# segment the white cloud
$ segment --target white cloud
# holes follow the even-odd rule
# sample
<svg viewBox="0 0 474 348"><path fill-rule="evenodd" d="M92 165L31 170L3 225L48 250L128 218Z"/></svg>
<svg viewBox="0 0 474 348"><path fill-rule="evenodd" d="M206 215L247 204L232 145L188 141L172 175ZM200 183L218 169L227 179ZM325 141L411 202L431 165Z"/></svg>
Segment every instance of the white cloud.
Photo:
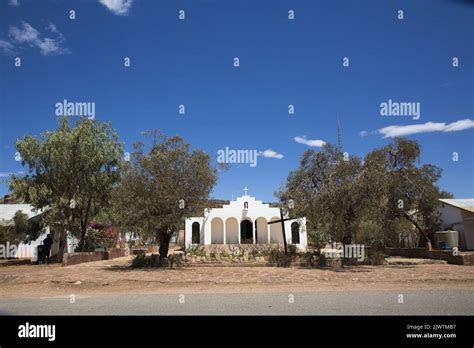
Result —
<svg viewBox="0 0 474 348"><path fill-rule="evenodd" d="M364 137L366 137L369 133L366 131L364 130L359 132L359 136Z"/></svg>
<svg viewBox="0 0 474 348"><path fill-rule="evenodd" d="M474 120L468 119L463 119L465 120L461 120L447 124L446 129L443 131L447 132L460 131L465 130L470 128L474 128Z"/></svg>
<svg viewBox="0 0 474 348"><path fill-rule="evenodd" d="M33 43L39 40L39 32L28 23L26 22L22 22L22 26L21 28L17 27L14 26L10 27L9 32L11 38L15 41L19 43Z"/></svg>
<svg viewBox="0 0 474 348"><path fill-rule="evenodd" d="M306 136L297 136L293 138L295 142L306 145L312 147L322 147L325 143L324 141L320 140L315 140L307 139Z"/></svg>
<svg viewBox="0 0 474 348"><path fill-rule="evenodd" d="M9 36L11 37L12 41L21 44L27 44L34 47L38 47L42 55L58 54L62 54L69 53L69 49L62 47L62 45L65 40L63 35L57 29L55 25L51 23L47 28L50 31L55 34L58 38L42 38L40 32L33 27L27 22L22 22L21 27L12 26L9 30Z"/></svg>
<svg viewBox="0 0 474 348"><path fill-rule="evenodd" d="M15 52L15 48L13 44L8 41L2 40L0 40L0 50L4 53L9 55L14 53Z"/></svg>
<svg viewBox="0 0 474 348"><path fill-rule="evenodd" d="M433 132L449 132L460 131L472 128L474 128L474 120L469 119L466 119L446 124L445 122L436 123L432 122L428 122L423 124L410 125L406 126L388 126L377 130L378 133L383 135L383 138L392 137L404 136L414 134Z"/></svg>
<svg viewBox="0 0 474 348"><path fill-rule="evenodd" d="M264 157L271 158L282 159L284 157L283 155L276 152L270 149L268 149L262 152L259 152L259 155L262 155Z"/></svg>
<svg viewBox="0 0 474 348"><path fill-rule="evenodd" d="M13 173L5 172L0 172L0 178L10 177Z"/></svg>
<svg viewBox="0 0 474 348"><path fill-rule="evenodd" d="M47 29L53 33L57 33L61 35L62 36L61 32L60 34L56 26L52 23L51 23L45 28Z"/></svg>
<svg viewBox="0 0 474 348"><path fill-rule="evenodd" d="M16 7L20 6L19 0L9 0L9 6Z"/></svg>
<svg viewBox="0 0 474 348"><path fill-rule="evenodd" d="M99 0L100 3L105 6L116 15L128 15L128 13L132 5L133 1L134 0Z"/></svg>

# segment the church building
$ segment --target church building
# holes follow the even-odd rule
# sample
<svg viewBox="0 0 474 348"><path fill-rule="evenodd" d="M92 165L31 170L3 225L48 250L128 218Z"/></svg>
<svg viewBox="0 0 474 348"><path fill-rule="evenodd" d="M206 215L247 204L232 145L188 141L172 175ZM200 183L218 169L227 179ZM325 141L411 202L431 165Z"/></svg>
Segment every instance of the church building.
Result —
<svg viewBox="0 0 474 348"><path fill-rule="evenodd" d="M247 194L247 188L245 194L220 208L205 209L202 217L191 217L186 219L185 226L185 244L187 248L200 245L229 244L283 244L283 233L280 214L280 208L272 207ZM306 217L288 220L288 216L284 216L284 222L287 245L294 244L300 252L307 249ZM272 221L281 221L275 223Z"/></svg>

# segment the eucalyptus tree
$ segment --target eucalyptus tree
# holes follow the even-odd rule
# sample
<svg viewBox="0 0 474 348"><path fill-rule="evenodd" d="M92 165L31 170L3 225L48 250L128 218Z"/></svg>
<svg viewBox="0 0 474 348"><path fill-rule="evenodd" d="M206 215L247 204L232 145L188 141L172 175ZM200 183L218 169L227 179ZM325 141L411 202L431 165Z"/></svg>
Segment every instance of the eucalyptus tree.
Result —
<svg viewBox="0 0 474 348"><path fill-rule="evenodd" d="M289 174L285 187L276 193L280 200L293 207L292 212L295 216L304 216L308 218L310 228L331 238L350 244L357 231L358 221L365 197L358 180L362 166L360 159L355 156L349 156L341 151L340 147L329 144L325 144L320 151L308 150L302 155L299 168Z"/></svg>
<svg viewBox="0 0 474 348"><path fill-rule="evenodd" d="M379 149L375 149L367 155L364 163L366 172L371 172L371 177L365 184L371 187L383 201L380 212L382 219L386 223L399 219L405 220L412 224L426 244L427 248L431 248L431 235L440 218L437 209L439 203L438 199L451 194L439 190L437 183L441 176L442 170L438 167L431 164L420 164L421 147L417 141L400 138L395 138L393 142Z"/></svg>
<svg viewBox="0 0 474 348"><path fill-rule="evenodd" d="M92 216L108 205L111 191L113 186L120 179L120 170L123 153L123 146L116 131L107 123L82 117L73 124L68 117L58 118L59 126L57 130L44 132L38 137L28 135L16 141L16 147L21 157L21 163L26 169L26 174L22 176L14 175L10 181L10 189L19 197L36 208L44 210L43 223L59 231L59 252L58 257L61 261L68 232L79 238L79 249L83 248L83 242L89 222Z"/></svg>
<svg viewBox="0 0 474 348"><path fill-rule="evenodd" d="M186 217L194 213L198 209L204 208L207 199L217 180L217 168L211 167L211 156L200 150L190 150L190 146L179 136L168 137L158 131L153 131L146 134L151 141L148 147L142 142L136 143L129 163L124 169L120 184L114 189L112 201L113 213L117 223L125 229L154 235L159 243L160 263L167 258L171 236L180 229Z"/></svg>
<svg viewBox="0 0 474 348"><path fill-rule="evenodd" d="M420 164L421 146L415 141L396 137L392 143L372 151L362 161L358 157L345 155L339 147L327 144L319 151L309 150L304 153L300 161L300 166L289 174L286 184L277 194L282 202L292 202L294 215L308 217L310 228L331 238L344 243L351 243L360 231L368 225L384 232L386 241L398 239L397 231L392 227L407 226L406 222L414 226L429 249L431 245L431 233L439 218L437 213L438 199L450 195L439 190L437 183L441 175L441 169L431 164Z"/></svg>

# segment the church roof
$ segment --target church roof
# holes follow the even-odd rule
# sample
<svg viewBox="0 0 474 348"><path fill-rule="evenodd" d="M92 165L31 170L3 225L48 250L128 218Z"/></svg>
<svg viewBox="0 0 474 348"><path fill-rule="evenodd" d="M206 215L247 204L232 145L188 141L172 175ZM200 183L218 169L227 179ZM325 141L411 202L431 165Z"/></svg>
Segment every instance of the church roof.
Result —
<svg viewBox="0 0 474 348"><path fill-rule="evenodd" d="M455 207L461 209L474 213L474 199L440 199L438 200L442 202Z"/></svg>

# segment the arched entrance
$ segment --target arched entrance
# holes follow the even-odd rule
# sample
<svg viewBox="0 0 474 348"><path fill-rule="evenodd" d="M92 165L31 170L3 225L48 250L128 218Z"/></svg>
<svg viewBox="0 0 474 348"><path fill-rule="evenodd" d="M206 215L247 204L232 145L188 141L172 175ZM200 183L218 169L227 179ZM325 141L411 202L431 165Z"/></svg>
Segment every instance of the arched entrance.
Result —
<svg viewBox="0 0 474 348"><path fill-rule="evenodd" d="M223 244L223 227L224 227L222 219L218 218L214 218L211 222L211 244Z"/></svg>
<svg viewBox="0 0 474 348"><path fill-rule="evenodd" d="M194 222L192 225L192 243L195 244L199 244L200 242L200 225L198 222Z"/></svg>
<svg viewBox="0 0 474 348"><path fill-rule="evenodd" d="M264 217L260 217L256 219L256 242L258 243L262 243L267 244L268 242L268 226L267 221Z"/></svg>
<svg viewBox="0 0 474 348"><path fill-rule="evenodd" d="M240 225L241 235L241 244L253 244L253 225L251 221L247 220L243 220Z"/></svg>
<svg viewBox="0 0 474 348"><path fill-rule="evenodd" d="M235 218L231 217L226 220L226 244L238 244L238 235L238 220Z"/></svg>
<svg viewBox="0 0 474 348"><path fill-rule="evenodd" d="M292 244L299 244L300 242L300 236L299 229L300 231L300 226L298 222L293 222L291 225L291 229L292 237L291 242L292 240Z"/></svg>
<svg viewBox="0 0 474 348"><path fill-rule="evenodd" d="M270 225L270 243L283 243L283 235L282 228L280 223L275 223ZM279 217L275 217L271 218L271 221L274 221L279 220Z"/></svg>

